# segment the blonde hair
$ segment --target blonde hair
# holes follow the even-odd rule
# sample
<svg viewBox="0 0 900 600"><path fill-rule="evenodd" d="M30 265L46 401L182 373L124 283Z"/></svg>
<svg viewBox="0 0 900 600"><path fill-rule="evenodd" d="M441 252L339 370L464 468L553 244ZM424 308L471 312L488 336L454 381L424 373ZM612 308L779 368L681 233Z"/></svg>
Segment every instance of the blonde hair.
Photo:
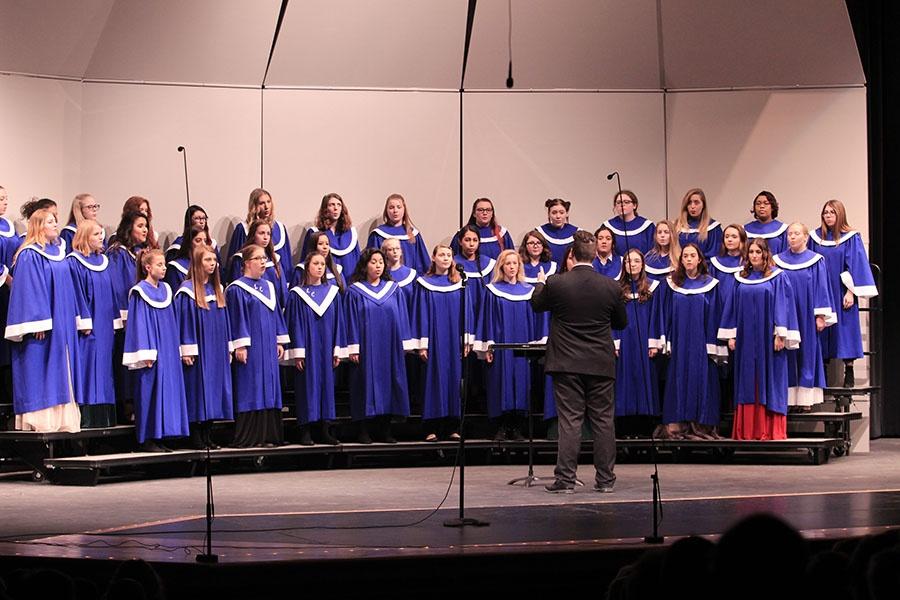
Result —
<svg viewBox="0 0 900 600"><path fill-rule="evenodd" d="M141 251L138 255L136 261L141 266L137 270L137 283L147 278L149 274L147 268L155 258L161 258L165 260L163 251L157 248L149 248Z"/></svg>
<svg viewBox="0 0 900 600"><path fill-rule="evenodd" d="M689 217L687 209L687 205L691 197L695 194L700 196L703 206L698 226L698 238L700 242L705 242L708 234L709 218L707 200L705 194L701 188L692 188L686 192L682 200L680 213L675 225L675 230L674 234L676 237L680 231L689 229L688 221Z"/></svg>
<svg viewBox="0 0 900 600"><path fill-rule="evenodd" d="M272 204L272 206L269 217L265 221L270 224L275 223L275 213L274 200L269 192L262 188L256 188L251 191L248 201L248 209L246 221L248 226L257 220L257 202L263 195L268 196Z"/></svg>
<svg viewBox="0 0 900 600"><path fill-rule="evenodd" d="M413 233L413 225L409 213L406 201L402 195L394 193L388 196L385 202L382 218L384 223L388 223L388 216L387 209L391 200L400 200L404 210L403 218L402 218L401 223L407 234L407 239L413 243L416 243L416 239Z"/></svg>
<svg viewBox="0 0 900 600"><path fill-rule="evenodd" d="M426 276L436 275L436 265L434 259L437 253L441 249L447 249L451 251L451 258L453 255L453 251L451 247L443 244L437 244L432 251L432 261L426 273ZM451 260L451 264L447 273L450 283L456 283L461 280L461 276L456 269L456 264L455 260Z"/></svg>
<svg viewBox="0 0 900 600"><path fill-rule="evenodd" d="M663 219L655 223L655 227L658 232L660 225L665 225L668 229L670 238L669 245L666 254L669 257L670 263L673 267L677 264L680 258L681 248L679 238L675 230L675 226L671 221ZM663 249L658 243L656 239L656 234L654 233L653 247L646 253L645 258L654 257L659 257L663 255L662 251Z"/></svg>
<svg viewBox="0 0 900 600"><path fill-rule="evenodd" d="M189 277L193 284L195 301L196 305L201 309L210 310L206 297L204 286L205 279L212 286L215 292L217 306L223 309L226 305L226 301L224 293L222 289L218 266L208 277L204 272L202 262L205 254L217 255L211 246L204 245L200 245L193 250L191 256Z"/></svg>
<svg viewBox="0 0 900 600"><path fill-rule="evenodd" d="M98 230L102 231L102 228L98 222L92 219L82 219L79 223L75 234L72 241L72 249L86 256L96 253L90 247L90 237Z"/></svg>
<svg viewBox="0 0 900 600"><path fill-rule="evenodd" d="M25 238L14 254L12 263L14 264L22 250L26 247L32 244L37 244L44 247L49 241L44 232L44 228L50 217L56 218L49 209L38 209L32 213L28 220L27 227L27 232Z"/></svg>
<svg viewBox="0 0 900 600"><path fill-rule="evenodd" d="M496 283L504 280L502 269L505 262L508 257L515 257L519 265L516 277L517 282L524 282L524 273L523 262L517 251L511 249L502 251L496 260L496 263L492 277L491 282Z"/></svg>

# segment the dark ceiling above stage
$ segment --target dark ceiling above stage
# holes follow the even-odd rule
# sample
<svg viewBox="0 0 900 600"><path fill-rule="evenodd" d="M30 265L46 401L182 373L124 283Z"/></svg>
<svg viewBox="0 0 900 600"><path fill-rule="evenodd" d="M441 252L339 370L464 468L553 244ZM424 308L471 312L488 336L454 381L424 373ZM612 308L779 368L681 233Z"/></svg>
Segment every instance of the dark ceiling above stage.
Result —
<svg viewBox="0 0 900 600"><path fill-rule="evenodd" d="M864 79L844 0L513 0L513 56L517 89L660 89L862 84ZM105 80L145 81L260 86L264 75L282 0L0 0L0 71ZM469 0L290 0L266 82L270 86L426 88L458 89ZM508 0L478 0L467 70L466 89L506 89Z"/></svg>

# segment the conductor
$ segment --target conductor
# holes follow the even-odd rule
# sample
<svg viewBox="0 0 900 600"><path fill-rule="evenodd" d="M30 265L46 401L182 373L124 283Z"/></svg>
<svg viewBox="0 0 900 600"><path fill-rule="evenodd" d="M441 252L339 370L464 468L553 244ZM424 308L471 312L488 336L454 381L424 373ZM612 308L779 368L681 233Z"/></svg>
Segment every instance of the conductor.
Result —
<svg viewBox="0 0 900 600"><path fill-rule="evenodd" d="M593 436L593 460L595 472L594 492L613 493L615 480L614 384L615 380L615 351L610 329L624 329L627 320L621 288L611 279L596 272L590 264L596 252L596 238L587 231L579 230L574 234L573 255L576 263L570 271L547 278L540 272L531 300L534 310L540 312L549 311L551 315L550 330L545 359L545 372L551 375L559 425L558 454L554 483L544 487L548 493L574 493L583 419L588 418Z"/></svg>

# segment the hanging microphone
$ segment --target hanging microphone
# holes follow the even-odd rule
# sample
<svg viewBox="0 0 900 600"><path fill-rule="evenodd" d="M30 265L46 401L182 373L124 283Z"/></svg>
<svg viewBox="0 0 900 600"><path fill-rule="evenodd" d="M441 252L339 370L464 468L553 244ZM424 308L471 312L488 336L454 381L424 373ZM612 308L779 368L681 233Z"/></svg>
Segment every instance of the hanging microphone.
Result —
<svg viewBox="0 0 900 600"><path fill-rule="evenodd" d="M188 171L186 154L186 150L184 146L178 146L177 151L183 155L184 171L186 194L186 200L188 208L191 205L189 192L188 177Z"/></svg>
<svg viewBox="0 0 900 600"><path fill-rule="evenodd" d="M510 59L508 69L508 76L506 80L506 86L508 89L512 89L514 85L514 82L512 74L512 62Z"/></svg>

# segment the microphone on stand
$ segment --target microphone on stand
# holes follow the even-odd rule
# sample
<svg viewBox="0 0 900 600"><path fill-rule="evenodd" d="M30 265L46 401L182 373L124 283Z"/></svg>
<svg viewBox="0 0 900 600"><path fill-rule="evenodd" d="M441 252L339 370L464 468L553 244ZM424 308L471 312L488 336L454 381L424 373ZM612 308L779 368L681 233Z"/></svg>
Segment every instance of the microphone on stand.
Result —
<svg viewBox="0 0 900 600"><path fill-rule="evenodd" d="M460 275L464 282L467 278L467 274L466 274L464 266L460 264L455 264L455 268Z"/></svg>
<svg viewBox="0 0 900 600"><path fill-rule="evenodd" d="M183 146L178 146L177 151L183 155L184 171L186 194L186 199L187 205L189 208L191 204L190 200L188 178L188 172L186 152L186 148Z"/></svg>

